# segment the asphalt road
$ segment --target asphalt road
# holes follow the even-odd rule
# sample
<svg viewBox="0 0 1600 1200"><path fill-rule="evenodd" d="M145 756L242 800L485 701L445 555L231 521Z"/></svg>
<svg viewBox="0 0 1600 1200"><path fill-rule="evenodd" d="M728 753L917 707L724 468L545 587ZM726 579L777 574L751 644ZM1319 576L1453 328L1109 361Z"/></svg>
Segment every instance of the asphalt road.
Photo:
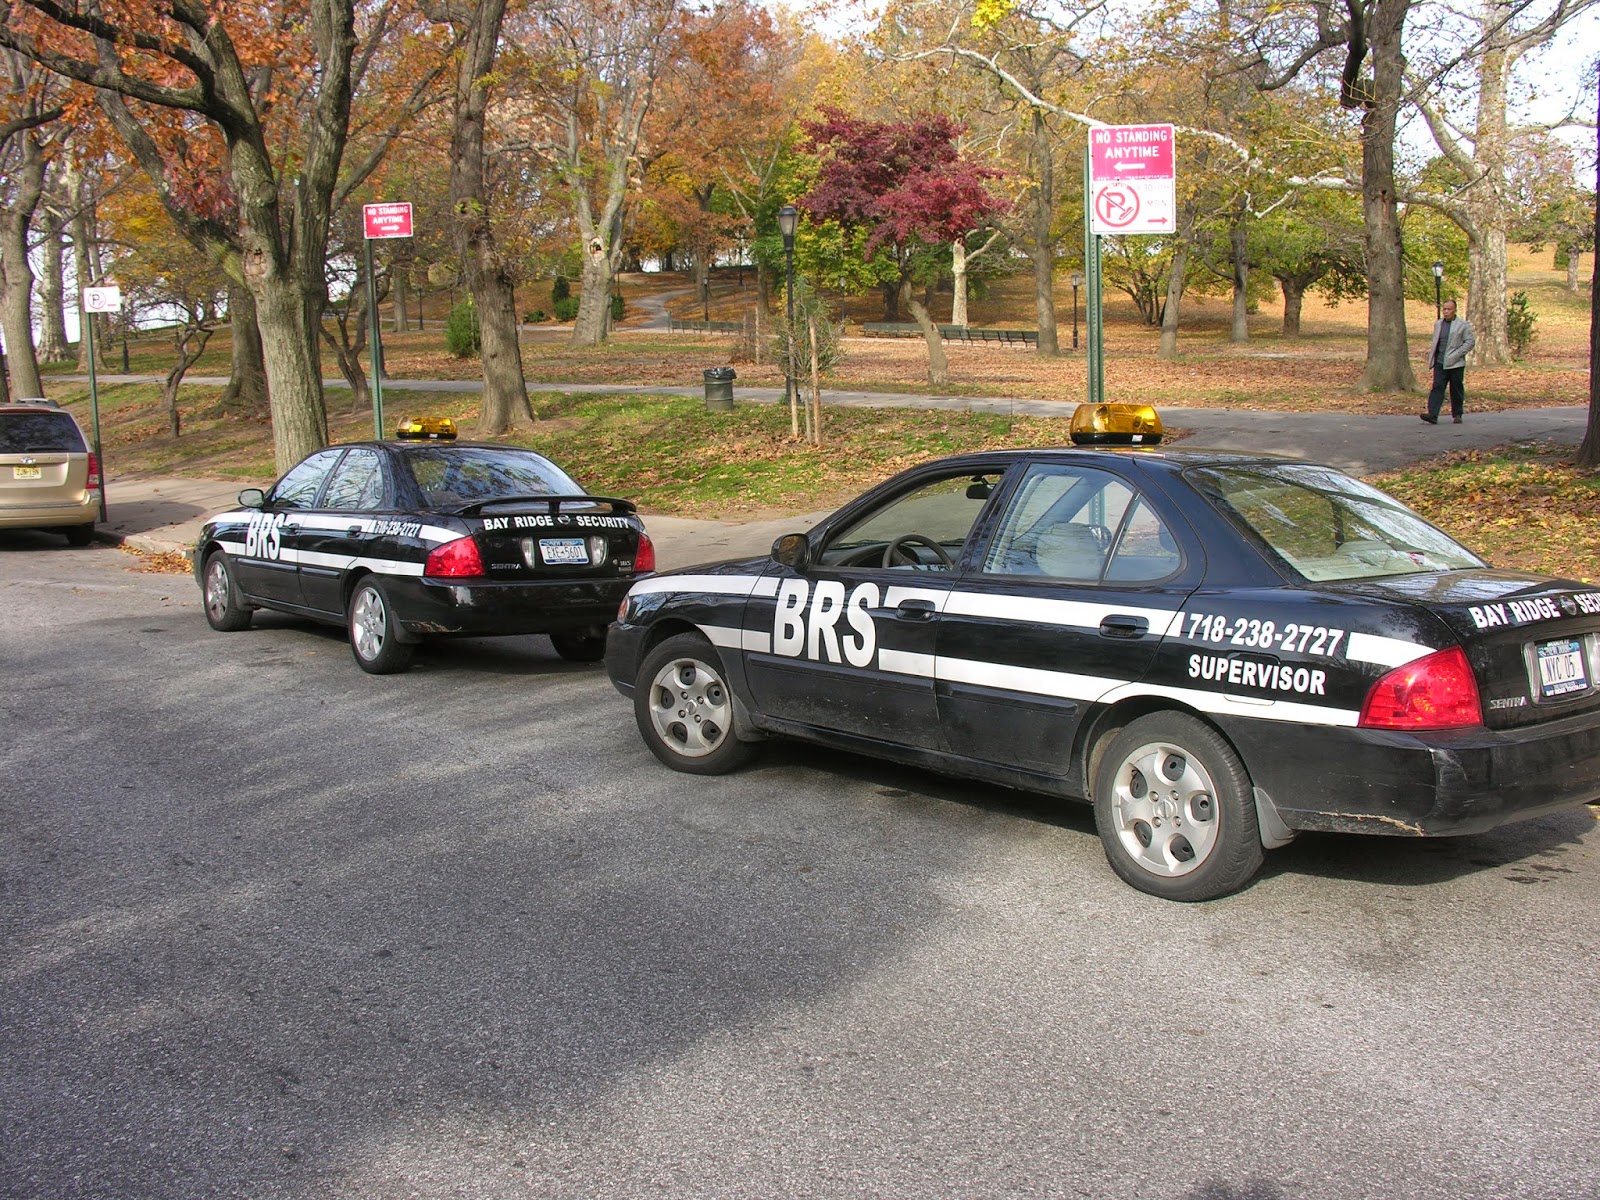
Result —
<svg viewBox="0 0 1600 1200"><path fill-rule="evenodd" d="M373 679L357 670L340 635L268 615L246 634L213 634L189 577L135 573L117 549L66 550L44 535L0 535L0 1195L18 1197L1020 1197L1282 1200L1325 1197L1594 1197L1600 1158L1594 1059L1600 831L1586 809L1455 842L1302 836L1243 894L1203 906L1174 906L1126 889L1107 869L1086 810L804 749L776 748L734 777L697 781L657 766L600 670L564 665L539 637L425 648L411 674Z"/></svg>

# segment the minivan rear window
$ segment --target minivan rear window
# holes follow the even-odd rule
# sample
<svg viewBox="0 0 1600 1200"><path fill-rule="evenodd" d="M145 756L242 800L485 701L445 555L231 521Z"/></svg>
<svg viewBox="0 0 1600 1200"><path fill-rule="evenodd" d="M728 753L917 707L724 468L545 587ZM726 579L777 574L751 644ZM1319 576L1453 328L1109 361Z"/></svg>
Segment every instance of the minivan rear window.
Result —
<svg viewBox="0 0 1600 1200"><path fill-rule="evenodd" d="M78 427L71 417L63 413L51 412L0 412L0 453L60 452L83 453L86 447Z"/></svg>

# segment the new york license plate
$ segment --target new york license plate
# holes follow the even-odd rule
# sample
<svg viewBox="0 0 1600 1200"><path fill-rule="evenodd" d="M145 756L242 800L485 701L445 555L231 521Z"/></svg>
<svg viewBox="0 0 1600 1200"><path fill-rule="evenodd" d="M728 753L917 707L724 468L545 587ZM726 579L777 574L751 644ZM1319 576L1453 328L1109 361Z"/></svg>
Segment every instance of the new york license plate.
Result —
<svg viewBox="0 0 1600 1200"><path fill-rule="evenodd" d="M589 560L585 540L580 538L560 538L556 539L539 539L540 561L553 565L587 565Z"/></svg>
<svg viewBox="0 0 1600 1200"><path fill-rule="evenodd" d="M1562 639L1535 644L1535 656L1538 669L1541 699L1549 699L1576 692L1586 691L1589 686L1583 644L1580 639Z"/></svg>
<svg viewBox="0 0 1600 1200"><path fill-rule="evenodd" d="M30 466L16 465L14 469L14 480L37 480L42 478L41 468L36 465Z"/></svg>

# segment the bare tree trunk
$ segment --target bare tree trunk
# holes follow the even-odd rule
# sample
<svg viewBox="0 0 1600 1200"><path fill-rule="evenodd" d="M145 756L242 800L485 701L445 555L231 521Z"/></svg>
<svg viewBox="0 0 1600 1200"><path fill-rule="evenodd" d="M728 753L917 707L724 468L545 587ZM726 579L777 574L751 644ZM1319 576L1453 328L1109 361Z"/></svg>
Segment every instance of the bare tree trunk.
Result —
<svg viewBox="0 0 1600 1200"><path fill-rule="evenodd" d="M1162 310L1158 357L1165 360L1177 359L1179 353L1178 346L1179 312L1190 248L1186 230L1180 236L1175 247L1165 300Z"/></svg>
<svg viewBox="0 0 1600 1200"><path fill-rule="evenodd" d="M1230 239L1233 275L1232 284L1232 323L1230 341L1235 345L1249 342L1248 311L1248 214L1241 209L1230 231Z"/></svg>
<svg viewBox="0 0 1600 1200"><path fill-rule="evenodd" d="M80 295L83 288L98 283L101 275L99 263L99 246L94 234L97 223L96 205L85 189L83 175L72 169L67 176L70 195L76 206L70 225L72 241L74 270ZM77 355L77 370L81 373L89 370L88 340L82 327L83 322L94 319L80 311L80 325Z"/></svg>
<svg viewBox="0 0 1600 1200"><path fill-rule="evenodd" d="M928 375L930 386L943 387L948 385L948 363L939 332L932 320L927 308L913 296L908 276L903 276L901 284L901 300L920 328L927 344L929 357L929 370Z"/></svg>
<svg viewBox="0 0 1600 1200"><path fill-rule="evenodd" d="M1587 429L1576 459L1577 465L1592 469L1600 467L1600 269L1593 268L1600 265L1600 206L1597 206L1595 217L1595 235L1594 244L1596 257L1591 272L1591 315L1589 371L1589 405ZM1596 183L1600 193L1600 154L1597 154ZM1600 114L1597 114L1597 151L1600 151Z"/></svg>
<svg viewBox="0 0 1600 1200"><path fill-rule="evenodd" d="M1033 260L1039 356L1049 358L1059 356L1054 296L1055 240L1052 225L1054 218L1054 148L1044 112L1035 107L1032 113L1033 156L1037 172L1037 189L1032 217Z"/></svg>
<svg viewBox="0 0 1600 1200"><path fill-rule="evenodd" d="M1414 392L1417 383L1409 359L1405 313L1402 245L1395 186L1394 155L1397 115L1401 99L1404 60L1401 51L1401 32L1411 0L1375 0L1371 7L1371 48L1374 72L1371 97L1366 101L1362 124L1363 168L1362 195L1365 226L1369 314L1367 360L1359 387L1368 392Z"/></svg>
<svg viewBox="0 0 1600 1200"><path fill-rule="evenodd" d="M65 286L63 234L65 227L59 218L47 211L45 235L41 245L42 273L39 280L40 320L39 358L44 362L63 362L71 359L70 344L67 339L64 315Z"/></svg>
<svg viewBox="0 0 1600 1200"><path fill-rule="evenodd" d="M964 237L959 237L951 241L952 269L952 286L953 294L951 310L951 325L963 327L968 326L967 265L967 252Z"/></svg>
<svg viewBox="0 0 1600 1200"><path fill-rule="evenodd" d="M11 206L0 208L0 326L5 333L6 357L14 399L43 396L32 328L32 297L34 278L28 255L29 229L44 186L45 157L32 130L17 135L21 147Z"/></svg>
<svg viewBox="0 0 1600 1200"><path fill-rule="evenodd" d="M1568 250L1566 273L1568 290L1574 293L1580 292L1580 276L1581 250L1575 247Z"/></svg>
<svg viewBox="0 0 1600 1200"><path fill-rule="evenodd" d="M1305 287L1297 280L1279 278L1279 282L1284 299L1283 332L1285 336L1298 337L1301 330L1301 320Z"/></svg>
<svg viewBox="0 0 1600 1200"><path fill-rule="evenodd" d="M237 413L258 417L268 416L270 408L266 378L265 362L255 300L248 288L231 283L228 289L228 307L232 338L230 378L216 406L216 411Z"/></svg>
<svg viewBox="0 0 1600 1200"><path fill-rule="evenodd" d="M496 57L506 0L482 0L459 28L464 44L456 82L450 186L453 246L462 264L480 321L481 357L484 387L478 435L494 436L534 422L521 360L513 287L505 261L499 251L490 219L490 198L486 180L484 141L490 74Z"/></svg>

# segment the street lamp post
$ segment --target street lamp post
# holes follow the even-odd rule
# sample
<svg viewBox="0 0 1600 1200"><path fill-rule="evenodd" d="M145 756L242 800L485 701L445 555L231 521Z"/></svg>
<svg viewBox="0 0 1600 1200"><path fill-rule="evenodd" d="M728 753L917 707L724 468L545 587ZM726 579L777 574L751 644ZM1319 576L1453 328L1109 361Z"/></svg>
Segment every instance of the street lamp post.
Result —
<svg viewBox="0 0 1600 1200"><path fill-rule="evenodd" d="M778 212L777 219L784 246L786 270L786 310L787 322L785 340L786 353L785 362L786 399L790 404L793 436L798 436L797 386L794 376L794 243L798 222L798 211L794 205L785 205Z"/></svg>
<svg viewBox="0 0 1600 1200"><path fill-rule="evenodd" d="M1074 350L1079 348L1078 312L1078 297L1079 289L1084 279L1080 272L1073 272L1071 276L1071 282L1073 290L1073 305L1072 346Z"/></svg>
<svg viewBox="0 0 1600 1200"><path fill-rule="evenodd" d="M1436 300L1436 320L1442 318L1442 278L1444 271L1444 263L1435 260L1432 264L1432 269L1435 280Z"/></svg>

